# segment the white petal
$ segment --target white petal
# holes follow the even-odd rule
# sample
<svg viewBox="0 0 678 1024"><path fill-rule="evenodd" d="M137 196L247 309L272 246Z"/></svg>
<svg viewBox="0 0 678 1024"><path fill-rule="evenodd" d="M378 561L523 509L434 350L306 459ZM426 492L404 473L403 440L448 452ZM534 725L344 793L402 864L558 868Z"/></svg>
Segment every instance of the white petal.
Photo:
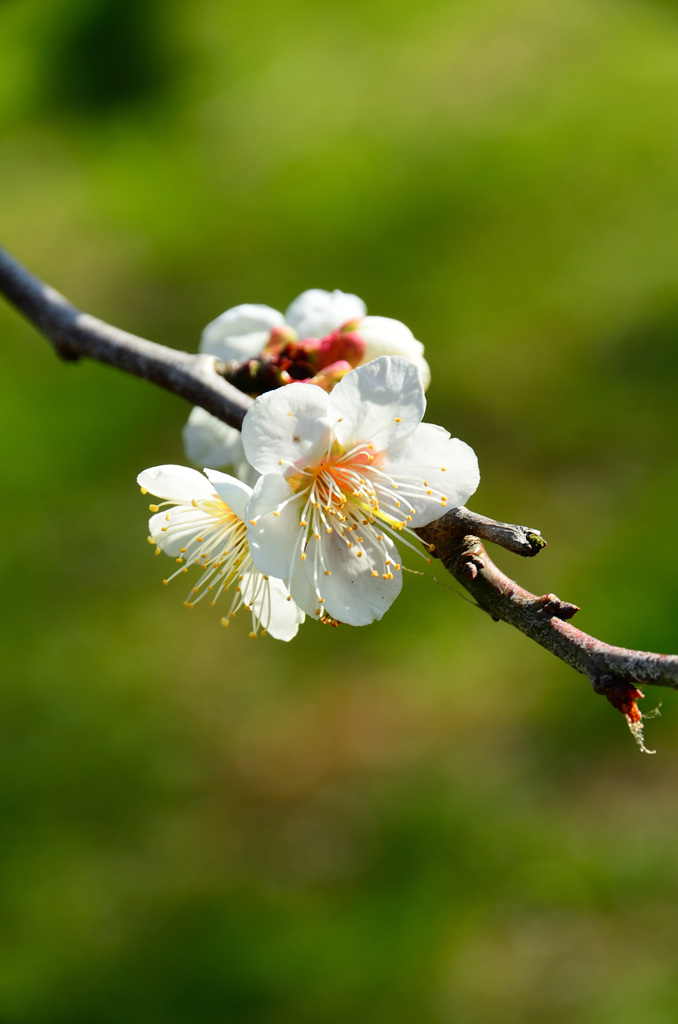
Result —
<svg viewBox="0 0 678 1024"><path fill-rule="evenodd" d="M402 573L391 568L394 579L383 580L384 563L382 554L366 531L364 538L362 558L356 555L357 548L347 549L345 542L336 534L327 535L322 539L324 563L332 570L329 576L314 567L314 539L309 542L306 561L297 560L297 568L290 582L290 594L310 614L317 606L314 594L316 582L324 599L323 609L331 616L341 622L356 626L366 625L381 618L402 590ZM383 539L393 563L399 563L398 551L389 540ZM379 573L376 577L372 575L373 570Z"/></svg>
<svg viewBox="0 0 678 1024"><path fill-rule="evenodd" d="M257 397L246 415L242 429L242 438L245 454L251 465L261 473L276 473L290 475L298 468L308 465L310 459L319 458L327 448L331 437L330 425L327 419L328 395L320 388L312 384L293 383Z"/></svg>
<svg viewBox="0 0 678 1024"><path fill-rule="evenodd" d="M226 311L206 326L201 336L200 351L211 354L224 361L235 360L241 362L258 355L266 345L272 329L283 325L284 321L281 313L265 305L251 304L241 304Z"/></svg>
<svg viewBox="0 0 678 1024"><path fill-rule="evenodd" d="M391 318L375 316L365 316L356 331L366 344L363 363L370 361L381 355L402 355L415 364L419 370L425 390L430 382L430 371L424 356L424 345L415 339L410 329L400 321Z"/></svg>
<svg viewBox="0 0 678 1024"><path fill-rule="evenodd" d="M357 296L337 290L330 292L320 289L309 289L297 297L288 308L285 314L285 322L295 329L300 338L316 337L321 338L331 333L347 321L363 317L366 311L365 303Z"/></svg>
<svg viewBox="0 0 678 1024"><path fill-rule="evenodd" d="M204 473L212 483L217 494L236 516L245 521L246 507L252 493L252 488L240 480L232 476L206 468Z"/></svg>
<svg viewBox="0 0 678 1024"><path fill-rule="evenodd" d="M247 528L247 537L252 560L260 572L283 579L287 578L300 549L301 536L300 517L303 498L296 498L286 481L276 474L261 476L255 487L247 507L245 520ZM276 516L273 512L284 502L292 498Z"/></svg>
<svg viewBox="0 0 678 1024"><path fill-rule="evenodd" d="M142 471L137 478L138 485L158 497L175 501L190 501L210 496L214 493L214 489L204 475L193 469L177 465L161 465Z"/></svg>
<svg viewBox="0 0 678 1024"><path fill-rule="evenodd" d="M383 469L397 481L415 479L421 483L425 480L428 484L422 496L408 497L415 510L412 516L411 527L423 526L441 517L447 509L464 505L477 488L480 478L477 458L472 448L458 438L451 438L446 430L433 424L422 424L402 444L388 451ZM447 498L446 506L441 505L440 493ZM426 489L431 490L432 496L426 495Z"/></svg>
<svg viewBox="0 0 678 1024"><path fill-rule="evenodd" d="M253 489L260 476L259 472L251 466L245 457L243 450L242 457L233 462L233 472L236 477Z"/></svg>
<svg viewBox="0 0 678 1024"><path fill-rule="evenodd" d="M275 639L289 641L297 634L299 626L304 620L305 616L303 612L290 597L287 589L280 579L270 578L265 586L261 586L261 573L245 573L240 584L244 603L248 605L252 603L254 612L264 628ZM251 600L256 592L257 596Z"/></svg>
<svg viewBox="0 0 678 1024"><path fill-rule="evenodd" d="M234 464L244 457L240 433L239 431L223 422L199 407L194 407L182 431L184 446L188 458L197 465L217 467Z"/></svg>
<svg viewBox="0 0 678 1024"><path fill-rule="evenodd" d="M167 555L176 558L183 554L181 548L187 548L195 538L201 536L204 531L209 531L212 525L210 516L192 507L177 507L172 509L167 513L162 511L152 516L149 521L149 533L156 545Z"/></svg>
<svg viewBox="0 0 678 1024"><path fill-rule="evenodd" d="M329 396L330 415L335 423L336 438L347 449L360 442L373 442L377 451L383 451L407 437L421 421L426 405L420 374L410 361L400 356L382 356L351 371L338 383Z"/></svg>

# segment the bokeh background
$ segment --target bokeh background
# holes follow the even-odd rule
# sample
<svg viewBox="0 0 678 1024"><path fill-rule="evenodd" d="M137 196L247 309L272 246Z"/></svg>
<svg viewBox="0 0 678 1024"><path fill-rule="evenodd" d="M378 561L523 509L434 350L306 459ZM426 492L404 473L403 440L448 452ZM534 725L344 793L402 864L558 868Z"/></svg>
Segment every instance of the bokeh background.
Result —
<svg viewBox="0 0 678 1024"><path fill-rule="evenodd" d="M0 303L4 537L0 738L0 1018L3 1024L344 1024L673 1023L678 996L678 702L670 692L646 736L657 756L640 754L621 719L576 673L440 585L414 574L385 620L366 629L305 627L294 644L249 640L246 620L221 630L215 608L183 609L183 589L159 585L164 569L146 544L146 505L134 482L140 468L184 459L179 434L188 410L179 399L99 364L64 365L8 305ZM0 5L0 202L3 245L85 310L156 341L193 350L205 323L229 306L250 300L283 308L306 287L339 288L362 295L372 313L401 318L425 344L433 372L428 415L476 447L484 474L474 510L541 528L550 546L532 562L499 553L498 562L527 586L581 604L578 625L614 643L667 652L678 650L676 393L678 362L678 4L648 0L383 0L218 2L214 0L5 0Z"/></svg>

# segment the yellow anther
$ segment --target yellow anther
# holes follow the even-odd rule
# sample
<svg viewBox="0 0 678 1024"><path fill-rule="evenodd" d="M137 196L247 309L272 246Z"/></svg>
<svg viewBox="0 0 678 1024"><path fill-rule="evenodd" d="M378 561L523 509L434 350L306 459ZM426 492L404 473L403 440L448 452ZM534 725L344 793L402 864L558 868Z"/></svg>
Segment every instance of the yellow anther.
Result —
<svg viewBox="0 0 678 1024"><path fill-rule="evenodd" d="M224 627L228 627L230 624L230 620L226 617L222 617L220 621L221 621L221 625Z"/></svg>
<svg viewBox="0 0 678 1024"><path fill-rule="evenodd" d="M431 489L427 490L427 495L430 496L432 495L432 491L430 490Z"/></svg>
<svg viewBox="0 0 678 1024"><path fill-rule="evenodd" d="M273 510L273 515L277 517L280 517L281 513L279 511L275 510Z"/></svg>
<svg viewBox="0 0 678 1024"><path fill-rule="evenodd" d="M325 528L327 533L332 533L333 531L333 527L329 526Z"/></svg>
<svg viewBox="0 0 678 1024"><path fill-rule="evenodd" d="M267 630L263 629L261 633L261 636L264 637L267 635Z"/></svg>
<svg viewBox="0 0 678 1024"><path fill-rule="evenodd" d="M256 525L257 519L253 518L254 519L250 519L249 522L252 525Z"/></svg>
<svg viewBox="0 0 678 1024"><path fill-rule="evenodd" d="M287 601L291 601L291 596L289 595L287 595L286 599Z"/></svg>
<svg viewBox="0 0 678 1024"><path fill-rule="evenodd" d="M393 489L399 489L399 485L397 483L393 483Z"/></svg>
<svg viewBox="0 0 678 1024"><path fill-rule="evenodd" d="M154 513L158 512L160 508L157 504L150 504L149 506L149 510Z"/></svg>
<svg viewBox="0 0 678 1024"><path fill-rule="evenodd" d="M398 423L402 422L402 418L400 417L396 417L395 420L396 423Z"/></svg>
<svg viewBox="0 0 678 1024"><path fill-rule="evenodd" d="M182 570L182 574L183 572L184 574L188 572L188 567L186 566L184 566Z"/></svg>
<svg viewBox="0 0 678 1024"><path fill-rule="evenodd" d="M255 632L251 632L250 631L249 636L252 639L256 639L257 637L257 633Z"/></svg>
<svg viewBox="0 0 678 1024"><path fill-rule="evenodd" d="M161 532L167 532L168 528L169 527L162 527L161 530Z"/></svg>
<svg viewBox="0 0 678 1024"><path fill-rule="evenodd" d="M300 526L303 528L307 527L308 525L307 521L303 520L300 520Z"/></svg>
<svg viewBox="0 0 678 1024"><path fill-rule="evenodd" d="M360 550L356 552L357 557L362 557L363 553L363 551L360 551Z"/></svg>
<svg viewBox="0 0 678 1024"><path fill-rule="evenodd" d="M142 487L140 489L142 495L146 495L148 492L148 490L146 488Z"/></svg>
<svg viewBox="0 0 678 1024"><path fill-rule="evenodd" d="M181 547L183 548L180 548L180 553L183 554L186 552L186 548L185 547Z"/></svg>
<svg viewBox="0 0 678 1024"><path fill-rule="evenodd" d="M152 545L156 543L155 542L154 539L150 536L147 537L147 542Z"/></svg>
<svg viewBox="0 0 678 1024"><path fill-rule="evenodd" d="M401 565L400 563L396 563L394 566L395 570L397 571L401 569Z"/></svg>
<svg viewBox="0 0 678 1024"><path fill-rule="evenodd" d="M205 540L201 537L196 537L195 539L197 543L201 544Z"/></svg>
<svg viewBox="0 0 678 1024"><path fill-rule="evenodd" d="M307 557L305 552L302 552L300 557L302 561L306 560L306 556Z"/></svg>
<svg viewBox="0 0 678 1024"><path fill-rule="evenodd" d="M371 576L374 577L378 577L379 575L378 571L374 570L371 572Z"/></svg>
<svg viewBox="0 0 678 1024"><path fill-rule="evenodd" d="M183 563L183 558L179 557L178 557L175 559L176 563L181 564Z"/></svg>
<svg viewBox="0 0 678 1024"><path fill-rule="evenodd" d="M331 571L327 570L324 570L324 574L325 576L329 576L331 575Z"/></svg>
<svg viewBox="0 0 678 1024"><path fill-rule="evenodd" d="M441 471L446 472L446 467L441 467Z"/></svg>
<svg viewBox="0 0 678 1024"><path fill-rule="evenodd" d="M191 502L192 506L198 508L198 503L196 499L192 499Z"/></svg>
<svg viewBox="0 0 678 1024"><path fill-rule="evenodd" d="M428 545L428 549L431 553L432 552L435 550L435 545L436 544L432 543Z"/></svg>
<svg viewBox="0 0 678 1024"><path fill-rule="evenodd" d="M168 585L169 581L168 579L163 579L162 582L163 585L166 586Z"/></svg>
<svg viewBox="0 0 678 1024"><path fill-rule="evenodd" d="M284 460L280 459L282 460L279 460L279 465L283 465L284 464Z"/></svg>

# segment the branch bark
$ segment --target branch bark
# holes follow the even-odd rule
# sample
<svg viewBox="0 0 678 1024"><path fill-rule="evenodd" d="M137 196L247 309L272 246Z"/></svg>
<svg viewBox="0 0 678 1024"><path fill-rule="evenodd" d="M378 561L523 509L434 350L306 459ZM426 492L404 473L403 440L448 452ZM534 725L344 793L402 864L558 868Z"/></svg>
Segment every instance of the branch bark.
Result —
<svg viewBox="0 0 678 1024"><path fill-rule="evenodd" d="M201 407L233 427L239 428L252 400L229 383L215 371L217 361L213 356L183 352L149 341L108 324L79 310L54 289L43 283L0 247L0 292L40 331L48 338L61 358L67 361L76 361L85 356L116 367L160 386Z"/></svg>
<svg viewBox="0 0 678 1024"><path fill-rule="evenodd" d="M678 688L678 657L613 647L579 630L568 621L579 609L549 593L540 597L528 592L498 569L483 546L483 539L524 557L535 556L546 544L538 530L495 521L464 508L450 509L441 519L415 532L454 577L493 618L513 626L589 679L596 693L602 694L626 716L630 728L643 751L642 716L636 703L642 696L639 685L653 685ZM238 429L253 400L225 380L214 357L175 350L130 334L80 311L52 288L41 282L5 251L0 248L0 292L50 340L61 359L73 362L84 356L109 364L156 384L199 406Z"/></svg>

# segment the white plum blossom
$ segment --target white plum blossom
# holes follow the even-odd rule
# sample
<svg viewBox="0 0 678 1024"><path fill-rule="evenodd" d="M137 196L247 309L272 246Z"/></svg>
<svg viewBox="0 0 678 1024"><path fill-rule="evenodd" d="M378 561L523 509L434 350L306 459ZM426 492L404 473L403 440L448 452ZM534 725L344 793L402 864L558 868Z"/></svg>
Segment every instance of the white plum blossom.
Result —
<svg viewBox="0 0 678 1024"><path fill-rule="evenodd" d="M293 598L307 613L355 625L364 625L381 617L396 598L402 586L400 558L393 540L405 531L435 521L450 507L464 505L479 483L478 461L472 449L439 426L421 422L426 406L420 374L408 359L398 356L383 356L348 373L330 393L306 383L294 383L258 397L244 419L242 435L245 455L260 474L246 511L248 539L253 560L260 571L286 580Z"/></svg>
<svg viewBox="0 0 678 1024"><path fill-rule="evenodd" d="M291 599L282 581L262 574L253 564L248 545L244 519L246 507L252 493L251 488L239 480L219 472L206 470L206 476L196 470L176 465L163 465L144 470L137 479L143 493L150 493L164 499L160 504L152 504L149 509L154 513L149 521L150 542L156 545L156 553L163 552L173 558L179 566L163 583L187 573L192 566L198 566L199 580L191 589L185 603L190 609L209 593L213 605L224 591L234 589L231 604L221 622L226 626L241 606L249 609L252 619L252 638L267 632L277 639L288 641L296 635L304 614Z"/></svg>
<svg viewBox="0 0 678 1024"><path fill-rule="evenodd" d="M243 362L260 354L266 345L273 330L284 328L300 339L325 337L349 322L366 345L362 361L366 363L381 355L401 355L412 361L420 372L424 388L430 384L430 371L424 356L424 347L405 324L392 318L366 315L366 304L357 296L337 290L309 289L294 299L284 314L266 305L243 304L227 310L206 326L201 336L200 351L212 355L224 362L234 361ZM239 432L205 411L194 409L182 431L186 455L196 465L217 467L232 466L239 477L252 484L256 475L248 471Z"/></svg>

